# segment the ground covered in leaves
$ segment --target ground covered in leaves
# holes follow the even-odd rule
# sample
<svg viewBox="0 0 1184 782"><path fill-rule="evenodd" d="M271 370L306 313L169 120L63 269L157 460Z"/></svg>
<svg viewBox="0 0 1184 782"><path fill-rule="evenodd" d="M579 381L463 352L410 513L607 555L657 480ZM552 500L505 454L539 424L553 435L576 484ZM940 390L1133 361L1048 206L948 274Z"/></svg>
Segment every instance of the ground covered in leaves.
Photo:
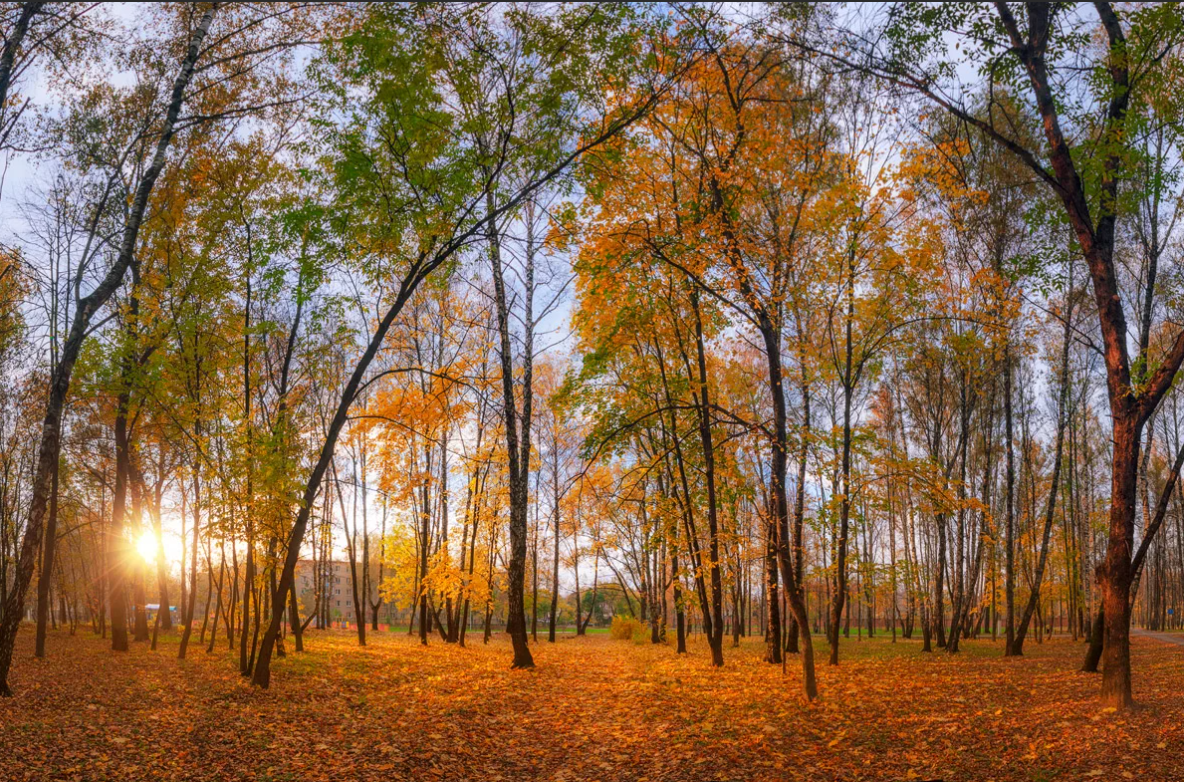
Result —
<svg viewBox="0 0 1184 782"><path fill-rule="evenodd" d="M757 638L726 652L726 668L713 671L702 639L692 640L691 654L599 636L534 645L535 671L511 671L506 640L459 649L434 640L426 649L402 633L372 634L365 649L347 631L310 632L307 652L277 661L270 691L253 690L239 675L223 641L211 656L200 647L178 662L176 638L166 639L155 653L142 644L120 656L87 632L50 634L47 661L33 659L31 630L21 632L12 681L17 696L0 702L0 780L597 780L1067 780L1122 779L1184 780L1184 647L1136 637L1133 652L1139 709L1127 715L1104 710L1096 699L1099 677L1075 672L1083 648L1064 639L1029 646L1024 659L1004 660L989 641L969 642L960 656L922 655L916 642L847 641L839 668L819 667L821 699L810 706L801 702L798 662L782 667L763 664Z"/></svg>

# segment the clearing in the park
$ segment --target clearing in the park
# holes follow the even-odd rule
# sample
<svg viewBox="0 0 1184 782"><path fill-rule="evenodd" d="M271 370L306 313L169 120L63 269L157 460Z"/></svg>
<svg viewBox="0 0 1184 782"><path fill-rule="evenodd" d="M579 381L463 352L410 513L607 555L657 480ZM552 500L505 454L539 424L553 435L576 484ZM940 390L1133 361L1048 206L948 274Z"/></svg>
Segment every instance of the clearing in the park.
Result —
<svg viewBox="0 0 1184 782"><path fill-rule="evenodd" d="M1184 647L1141 636L1133 643L1139 709L1122 714L1097 703L1097 675L1075 673L1082 646L1060 637L1030 646L1024 657L1004 660L989 641L969 641L958 656L919 653L919 641L851 640L843 666L819 668L820 699L806 706L798 696L800 664L791 658L785 670L761 662L761 639L743 640L722 669L713 669L702 636L692 637L685 657L669 646L614 640L603 634L534 644L535 670L510 671L505 636L462 648L437 642L425 648L402 632L375 634L362 649L347 631L310 633L306 652L276 661L277 680L268 691L252 688L223 648L177 661L172 637L155 652L140 644L121 657L87 632L50 634L48 661L20 654L12 677L23 696L0 701L0 779L9 780L398 780L694 782L716 780L1184 780Z"/></svg>

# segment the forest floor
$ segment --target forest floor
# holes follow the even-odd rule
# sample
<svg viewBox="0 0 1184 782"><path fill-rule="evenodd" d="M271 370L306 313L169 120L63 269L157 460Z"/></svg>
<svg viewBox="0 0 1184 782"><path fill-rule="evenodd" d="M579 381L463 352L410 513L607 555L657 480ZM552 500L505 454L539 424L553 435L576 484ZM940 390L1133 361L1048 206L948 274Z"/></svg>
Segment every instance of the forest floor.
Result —
<svg viewBox="0 0 1184 782"><path fill-rule="evenodd" d="M918 642L844 639L840 667L819 666L820 700L809 706L801 701L798 661L791 659L786 670L762 663L759 638L725 650L726 666L713 671L702 638L692 638L691 655L676 656L672 647L590 637L533 645L537 669L511 672L507 640L455 649L435 639L426 649L404 634L371 634L365 649L346 631L309 632L306 652L275 661L271 690L254 690L239 674L222 638L212 656L199 646L178 662L176 637L167 637L155 653L142 644L119 656L86 630L50 633L47 660L33 659L31 627L21 632L11 682L17 695L0 703L0 781L13 780L656 780L1184 780L1184 649L1142 636L1132 642L1138 709L1126 715L1102 708L1097 698L1100 677L1076 672L1084 646L1062 639L1029 644L1025 658L1003 660L998 642L969 641L960 655L922 654Z"/></svg>

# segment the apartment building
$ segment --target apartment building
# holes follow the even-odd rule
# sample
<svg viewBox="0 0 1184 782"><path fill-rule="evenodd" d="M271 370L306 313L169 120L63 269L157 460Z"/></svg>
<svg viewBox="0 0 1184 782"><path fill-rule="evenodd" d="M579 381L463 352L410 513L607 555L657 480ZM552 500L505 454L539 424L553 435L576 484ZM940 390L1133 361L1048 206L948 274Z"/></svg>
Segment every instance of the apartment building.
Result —
<svg viewBox="0 0 1184 782"><path fill-rule="evenodd" d="M297 564L295 575L295 588L300 602L301 614L306 616L316 608L316 569L318 565L323 568L321 572L326 574L324 616L331 622L342 620L351 621L355 619L353 599L353 573L348 561L333 561L326 563L317 563L312 560L300 559ZM379 622L390 624L397 614L393 607L384 603L379 612ZM370 601L376 600L378 586L377 569L372 567ZM370 607L365 607L366 620L371 621ZM361 566L358 565L358 577L362 577ZM362 584L359 584L359 599L361 595Z"/></svg>

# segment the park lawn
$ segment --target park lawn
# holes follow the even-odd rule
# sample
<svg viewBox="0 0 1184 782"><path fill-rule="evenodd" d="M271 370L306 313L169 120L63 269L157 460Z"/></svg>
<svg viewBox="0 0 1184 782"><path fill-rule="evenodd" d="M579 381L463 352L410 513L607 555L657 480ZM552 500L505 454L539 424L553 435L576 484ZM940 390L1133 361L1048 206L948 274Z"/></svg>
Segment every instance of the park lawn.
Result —
<svg viewBox="0 0 1184 782"><path fill-rule="evenodd" d="M533 645L537 669L511 672L505 636L461 650L434 639L427 649L402 633L371 634L364 650L347 631L309 632L307 652L277 660L269 692L250 688L221 640L214 655L192 646L187 661L176 660L177 638L164 638L157 653L140 644L119 656L87 631L50 633L47 661L33 659L31 627L20 634L11 682L17 695L0 703L0 780L581 780L995 780L1184 779L1184 648L1138 637L1132 643L1138 710L1126 715L1104 710L1096 699L1099 677L1075 672L1083 647L1064 639L1029 645L1026 658L1003 660L989 641L967 642L963 655L921 654L919 643L845 640L840 667L819 666L820 701L803 704L796 658L783 669L762 663L759 638L725 650L726 668L713 671L701 637L691 638L691 654L680 658L671 647L589 636Z"/></svg>

